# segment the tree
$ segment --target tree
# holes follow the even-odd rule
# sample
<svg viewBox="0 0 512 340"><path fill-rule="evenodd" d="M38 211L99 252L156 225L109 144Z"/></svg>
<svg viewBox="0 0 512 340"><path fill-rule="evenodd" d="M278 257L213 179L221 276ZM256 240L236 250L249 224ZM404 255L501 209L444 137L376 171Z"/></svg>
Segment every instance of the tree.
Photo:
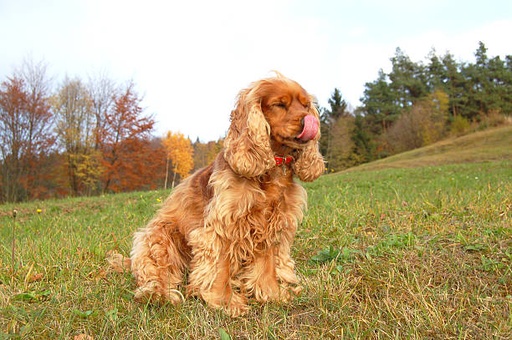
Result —
<svg viewBox="0 0 512 340"><path fill-rule="evenodd" d="M418 107L424 110L424 124L421 125L421 131L423 146L434 143L442 139L445 135L449 118L449 99L447 94L443 91L439 89L430 94L426 99L418 102Z"/></svg>
<svg viewBox="0 0 512 340"><path fill-rule="evenodd" d="M397 48L394 57L391 58L392 66L392 70L388 76L391 82L390 85L396 101L395 104L404 109L412 106L416 100L422 99L428 94L427 87L427 80L425 74L425 67L421 64L412 62L408 56L399 48Z"/></svg>
<svg viewBox="0 0 512 340"><path fill-rule="evenodd" d="M102 178L104 192L111 191L115 192L142 189L146 187L148 178L154 175L153 171L155 166L153 151L150 138L154 123L153 117L143 115L143 110L140 104L141 100L135 91L133 82L130 82L114 99L113 110L105 112L104 121L98 131L101 142L102 163L104 170Z"/></svg>
<svg viewBox="0 0 512 340"><path fill-rule="evenodd" d="M436 54L434 49L432 49L427 57L429 61L425 68L426 76L426 85L429 92L431 92L437 89L445 89L448 79L446 71L440 57Z"/></svg>
<svg viewBox="0 0 512 340"><path fill-rule="evenodd" d="M2 165L2 197L4 201L13 202L23 199L25 195L21 181L27 170L22 164L26 147L23 132L27 130L27 124L24 114L27 100L26 95L23 90L23 80L15 78L11 78L1 84L0 97L0 129Z"/></svg>
<svg viewBox="0 0 512 340"><path fill-rule="evenodd" d="M97 150L101 148L102 141L100 137L106 123L106 117L114 108L114 102L118 91L115 82L105 75L100 73L93 77L90 77L87 85L87 89L91 100L91 107L95 120L95 136L94 149Z"/></svg>
<svg viewBox="0 0 512 340"><path fill-rule="evenodd" d="M507 58L509 59L508 63L510 63L510 55L503 61L497 56L489 60L488 64L490 80L493 86L490 96L490 102L489 110L492 112L497 112L506 115L512 115L512 69L510 64L507 65Z"/></svg>
<svg viewBox="0 0 512 340"><path fill-rule="evenodd" d="M487 55L487 49L483 42L479 42L479 48L475 51L476 63L467 67L468 75L473 78L474 82L472 89L474 93L472 97L480 115L486 115L494 113L509 112L512 107L511 101L512 97L512 74L500 57L489 58Z"/></svg>
<svg viewBox="0 0 512 340"><path fill-rule="evenodd" d="M40 198L46 198L46 183L54 181L52 171L45 168L51 168L52 163L47 157L49 153L53 151L56 139L53 132L54 126L54 117L51 111L50 100L52 90L51 85L52 81L47 72L47 64L43 61L37 62L27 58L15 72L25 83L25 89L27 94L27 98L28 132L27 130L28 144L28 154L27 161L29 169L25 184L29 199Z"/></svg>
<svg viewBox="0 0 512 340"><path fill-rule="evenodd" d="M445 133L449 115L448 108L448 97L443 91L439 90L433 93L423 100L418 101L413 105L411 109L403 113L386 133L385 137L392 153L398 153L428 145L433 143L441 139Z"/></svg>
<svg viewBox="0 0 512 340"><path fill-rule="evenodd" d="M53 146L54 139L51 133L52 123L52 116L48 102L49 92L49 81L46 75L46 65L42 62L37 64L26 60L20 69L6 81L2 82L0 92L0 158L2 184L1 189L1 200L10 201L18 201L36 197L42 192L41 186L44 181L44 173L38 170L44 166L45 157Z"/></svg>
<svg viewBox="0 0 512 340"><path fill-rule="evenodd" d="M53 106L57 122L57 132L61 147L65 155L68 180L70 190L73 195L78 195L86 193L90 194L94 190L102 171L100 164L100 156L94 149L95 134L94 133L94 116L92 110L92 103L88 91L79 78L71 79L66 77L53 101Z"/></svg>
<svg viewBox="0 0 512 340"><path fill-rule="evenodd" d="M379 135L386 131L394 120L400 115L401 108L396 105L395 96L389 82L388 75L381 69L378 74L378 77L375 81L366 83L363 96L361 99L363 106L361 110L367 121L371 133L375 135Z"/></svg>
<svg viewBox="0 0 512 340"><path fill-rule="evenodd" d="M217 155L222 149L223 145L223 140L211 141L205 143L201 143L198 138L193 144L193 158L194 170L197 170L206 166L213 162Z"/></svg>
<svg viewBox="0 0 512 340"><path fill-rule="evenodd" d="M464 112L464 108L467 103L467 94L465 89L466 80L461 72L462 65L456 62L453 55L446 53L441 59L444 69L445 85L444 90L449 98L449 104L451 115L455 117L460 115Z"/></svg>
<svg viewBox="0 0 512 340"><path fill-rule="evenodd" d="M193 168L193 149L190 140L180 133L171 133L170 130L162 141L162 143L167 153L167 164L164 188L167 189L169 168L169 164L172 163L173 178L171 188L174 188L176 177L178 175L183 179L187 177Z"/></svg>
<svg viewBox="0 0 512 340"><path fill-rule="evenodd" d="M348 105L342 97L340 90L335 88L331 96L328 101L330 108L321 110L321 126L322 138L320 142L320 149L327 163L329 171L336 171L341 169L344 158L345 160L352 149L351 137L353 126L353 118L347 110Z"/></svg>
<svg viewBox="0 0 512 340"><path fill-rule="evenodd" d="M331 144L327 159L326 157L327 168L329 172L336 172L350 167L356 164L353 155L355 145L353 140L353 136L355 127L355 119L353 115L345 114L337 119L333 124L330 130L331 138Z"/></svg>
<svg viewBox="0 0 512 340"><path fill-rule="evenodd" d="M438 89L445 91L445 85L448 78L443 64L433 51L430 52L430 63L426 66L420 63L412 62L408 56L399 48L397 48L395 54L390 60L392 64L392 70L388 75L380 69L377 80L365 84L364 94L361 100L363 104L362 112L372 133L377 136L383 134L401 115L409 110L416 102L425 99L432 92Z"/></svg>
<svg viewBox="0 0 512 340"><path fill-rule="evenodd" d="M487 116L495 114L501 115L510 113L512 109L512 72L505 62L499 57L489 58L487 54L487 49L481 41L475 53L476 62L473 64L466 64L461 69L461 73L465 80L464 89L466 95L463 108L461 111L462 115L469 120L478 122L486 119Z"/></svg>
<svg viewBox="0 0 512 340"><path fill-rule="evenodd" d="M370 161L375 158L374 154L375 148L375 143L369 130L366 125L365 117L360 114L356 111L355 116L354 123L354 127L352 135L352 140L354 144L353 156L354 160L354 165L365 163Z"/></svg>

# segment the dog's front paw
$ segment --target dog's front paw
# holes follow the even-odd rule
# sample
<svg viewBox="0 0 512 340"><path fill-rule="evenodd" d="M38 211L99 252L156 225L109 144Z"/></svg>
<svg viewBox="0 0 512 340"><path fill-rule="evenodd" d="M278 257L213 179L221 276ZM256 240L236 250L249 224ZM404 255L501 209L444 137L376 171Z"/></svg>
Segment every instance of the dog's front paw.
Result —
<svg viewBox="0 0 512 340"><path fill-rule="evenodd" d="M227 304L223 306L223 310L230 316L234 318L246 314L249 309L248 304L247 306L246 300L242 295L238 294L232 294L231 298Z"/></svg>
<svg viewBox="0 0 512 340"><path fill-rule="evenodd" d="M228 295L217 295L210 292L204 292L200 295L206 303L207 303L209 307L223 310L227 314L232 317L238 317L244 315L249 309L247 303L247 299L242 295L238 293L232 293Z"/></svg>
<svg viewBox="0 0 512 340"><path fill-rule="evenodd" d="M253 289L252 294L256 300L262 303L265 303L269 301L279 301L283 299L282 293L289 294L278 285L277 281L270 281L270 280L262 284L259 282L255 285Z"/></svg>
<svg viewBox="0 0 512 340"><path fill-rule="evenodd" d="M239 317L244 315L248 312L249 308L247 305L239 305L235 306L230 306L224 309L226 313L227 314L231 317L234 318Z"/></svg>
<svg viewBox="0 0 512 340"><path fill-rule="evenodd" d="M180 291L176 289L162 289L157 282L151 281L141 286L136 289L134 295L134 299L138 302L146 303L147 302L153 303L162 304L169 302L173 304L178 304L184 302L184 297Z"/></svg>
<svg viewBox="0 0 512 340"><path fill-rule="evenodd" d="M256 300L262 303L265 303L270 301L279 302L289 302L294 296L298 296L301 292L303 288L300 285L294 284L283 283L275 286L270 285L264 286L256 286L253 294Z"/></svg>

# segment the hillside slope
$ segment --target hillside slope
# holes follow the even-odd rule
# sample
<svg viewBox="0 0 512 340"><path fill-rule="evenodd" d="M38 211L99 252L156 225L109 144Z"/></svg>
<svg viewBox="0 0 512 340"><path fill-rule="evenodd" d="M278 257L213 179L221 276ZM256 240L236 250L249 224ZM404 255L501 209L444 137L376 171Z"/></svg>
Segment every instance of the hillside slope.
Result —
<svg viewBox="0 0 512 340"><path fill-rule="evenodd" d="M492 128L460 137L455 137L421 148L399 154L383 159L345 170L350 171L373 170L389 168L406 168L461 163L472 163L501 160L512 160L512 125L502 126L503 127Z"/></svg>

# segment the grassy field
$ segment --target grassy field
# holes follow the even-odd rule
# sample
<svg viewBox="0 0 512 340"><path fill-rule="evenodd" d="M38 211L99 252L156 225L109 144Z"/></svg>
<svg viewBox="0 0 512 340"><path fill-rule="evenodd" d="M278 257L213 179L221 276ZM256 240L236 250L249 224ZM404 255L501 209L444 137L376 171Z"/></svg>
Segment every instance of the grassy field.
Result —
<svg viewBox="0 0 512 340"><path fill-rule="evenodd" d="M512 157L511 127L477 133L471 140L452 140L452 147L440 144L419 154L402 155L346 172L325 176L306 186L309 196L309 211L298 233L293 250L304 289L302 295L288 304L254 304L248 315L235 320L208 308L198 299L187 299L182 306L154 306L137 304L132 299L134 282L130 274L111 272L105 260L107 251L115 250L128 255L134 230L147 222L169 192L162 191L124 194L0 206L0 338L44 339L292 339L508 339L512 336Z"/></svg>

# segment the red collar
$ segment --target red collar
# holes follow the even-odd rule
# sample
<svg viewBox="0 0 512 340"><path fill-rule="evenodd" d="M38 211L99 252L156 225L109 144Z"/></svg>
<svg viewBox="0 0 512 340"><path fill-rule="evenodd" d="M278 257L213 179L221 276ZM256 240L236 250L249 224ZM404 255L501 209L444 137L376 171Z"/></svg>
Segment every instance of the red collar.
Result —
<svg viewBox="0 0 512 340"><path fill-rule="evenodd" d="M291 156L286 156L284 157L278 156L273 157L275 158L276 166L288 165L292 163L294 160L295 159Z"/></svg>

